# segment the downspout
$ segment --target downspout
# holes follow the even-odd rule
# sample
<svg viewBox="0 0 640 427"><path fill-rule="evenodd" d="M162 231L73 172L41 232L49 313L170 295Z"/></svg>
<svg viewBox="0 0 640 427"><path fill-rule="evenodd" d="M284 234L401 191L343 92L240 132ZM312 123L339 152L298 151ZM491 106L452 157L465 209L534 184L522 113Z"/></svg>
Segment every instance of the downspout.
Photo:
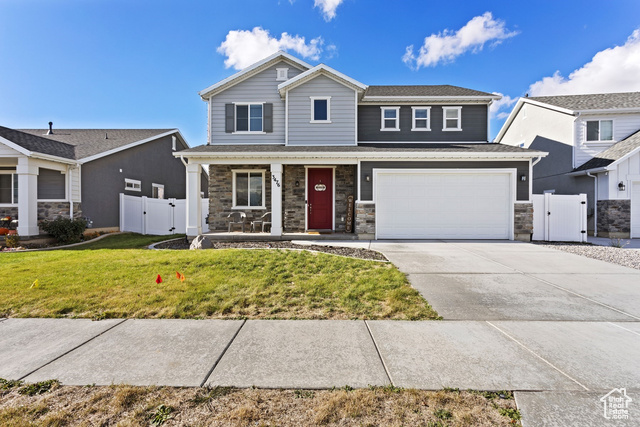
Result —
<svg viewBox="0 0 640 427"><path fill-rule="evenodd" d="M587 176L594 178L594 232L594 237L598 236L597 230L598 232L597 223L597 212L598 190L598 179L597 175L593 175L589 172L587 172Z"/></svg>
<svg viewBox="0 0 640 427"><path fill-rule="evenodd" d="M180 157L180 159L185 167L187 167L187 161L186 163L182 154Z"/></svg>

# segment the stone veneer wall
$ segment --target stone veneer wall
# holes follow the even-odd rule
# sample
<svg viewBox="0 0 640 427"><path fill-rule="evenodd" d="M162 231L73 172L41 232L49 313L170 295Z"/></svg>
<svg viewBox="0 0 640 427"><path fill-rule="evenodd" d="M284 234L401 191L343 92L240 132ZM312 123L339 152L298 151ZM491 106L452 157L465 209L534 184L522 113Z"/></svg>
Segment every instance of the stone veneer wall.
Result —
<svg viewBox="0 0 640 427"><path fill-rule="evenodd" d="M356 165L340 165L336 167L335 174L335 231L340 232L345 232L346 228L347 208L347 197L351 195L355 196L355 185Z"/></svg>
<svg viewBox="0 0 640 427"><path fill-rule="evenodd" d="M283 192L283 214L284 218L283 225L285 232L305 232L305 212L306 208L305 199L305 189L306 185L305 176L305 167L302 165L284 165L283 170L283 179L284 183ZM296 180L300 184L295 186Z"/></svg>
<svg viewBox="0 0 640 427"><path fill-rule="evenodd" d="M209 229L212 231L228 231L228 214L235 211L232 207L233 201L233 196L232 192L233 186L233 170L265 170L265 205L266 209L249 209L241 210L247 215L246 220L245 231L250 232L250 221L257 220L265 213L270 211L271 201L271 177L269 165L209 165ZM232 231L239 231L238 227Z"/></svg>
<svg viewBox="0 0 640 427"><path fill-rule="evenodd" d="M622 200L601 200L597 202L597 219L598 235L603 237L622 238L628 238L630 235L631 213L631 201L627 199Z"/></svg>
<svg viewBox="0 0 640 427"><path fill-rule="evenodd" d="M19 218L18 217L18 208L16 207L0 207L0 217L4 217L9 216L13 219Z"/></svg>
<svg viewBox="0 0 640 427"><path fill-rule="evenodd" d="M515 240L527 241L531 241L531 237L533 233L533 203L514 203L514 236Z"/></svg>
<svg viewBox="0 0 640 427"><path fill-rule="evenodd" d="M375 203L355 203L355 233L366 239L372 239L375 235Z"/></svg>
<svg viewBox="0 0 640 427"><path fill-rule="evenodd" d="M38 214L38 221L49 220L53 220L60 217L68 218L69 214L69 202L37 202ZM74 203L74 218L82 218L81 203Z"/></svg>

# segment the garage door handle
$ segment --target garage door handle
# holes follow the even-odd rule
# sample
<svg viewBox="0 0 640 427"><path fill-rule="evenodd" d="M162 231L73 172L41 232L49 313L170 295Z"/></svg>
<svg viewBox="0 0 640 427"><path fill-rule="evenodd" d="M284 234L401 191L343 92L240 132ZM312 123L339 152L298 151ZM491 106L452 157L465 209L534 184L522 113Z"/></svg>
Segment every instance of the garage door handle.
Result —
<svg viewBox="0 0 640 427"><path fill-rule="evenodd" d="M551 212L547 212L548 217L550 214L551 216Z"/></svg>

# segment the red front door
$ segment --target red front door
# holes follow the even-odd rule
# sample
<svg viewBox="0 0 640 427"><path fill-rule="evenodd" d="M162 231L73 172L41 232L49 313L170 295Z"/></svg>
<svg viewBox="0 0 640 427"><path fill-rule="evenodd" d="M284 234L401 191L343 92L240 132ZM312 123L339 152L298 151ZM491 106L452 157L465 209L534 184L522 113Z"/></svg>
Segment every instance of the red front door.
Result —
<svg viewBox="0 0 640 427"><path fill-rule="evenodd" d="M307 183L307 229L322 229L329 230L333 228L333 169L329 168L308 168Z"/></svg>

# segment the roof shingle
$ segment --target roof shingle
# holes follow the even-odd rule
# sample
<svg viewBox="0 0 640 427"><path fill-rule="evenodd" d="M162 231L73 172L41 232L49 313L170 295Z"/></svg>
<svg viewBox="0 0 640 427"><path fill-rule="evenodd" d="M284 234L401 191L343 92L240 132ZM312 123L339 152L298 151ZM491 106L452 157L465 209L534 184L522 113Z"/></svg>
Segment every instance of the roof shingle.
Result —
<svg viewBox="0 0 640 427"><path fill-rule="evenodd" d="M575 172L583 171L605 167L628 154L640 146L640 129L633 134L613 145L597 155L574 170Z"/></svg>
<svg viewBox="0 0 640 427"><path fill-rule="evenodd" d="M527 99L575 111L588 110L599 110L629 108L640 108L640 92L626 92L624 93L610 93L594 94L572 95L552 96L530 97Z"/></svg>
<svg viewBox="0 0 640 427"><path fill-rule="evenodd" d="M397 85L393 86L369 86L365 92L364 97L389 96L394 96L398 97L409 96L432 96L436 97L459 96L484 96L491 97L496 95L490 93L478 91L461 87L449 85Z"/></svg>

